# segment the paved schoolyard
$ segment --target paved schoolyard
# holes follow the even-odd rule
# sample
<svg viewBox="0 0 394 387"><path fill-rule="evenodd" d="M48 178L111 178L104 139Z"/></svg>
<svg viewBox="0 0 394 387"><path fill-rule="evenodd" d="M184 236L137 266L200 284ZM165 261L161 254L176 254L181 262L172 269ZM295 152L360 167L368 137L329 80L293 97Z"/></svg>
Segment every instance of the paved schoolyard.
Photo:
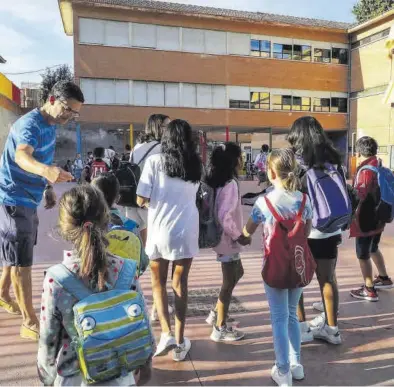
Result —
<svg viewBox="0 0 394 387"><path fill-rule="evenodd" d="M149 385L274 385L269 376L274 357L268 306L264 293L260 275L261 261L259 251L260 242L256 236L252 246L242 255L246 274L235 291L236 301L231 312L247 334L245 340L232 344L217 344L209 340L211 329L204 323L207 305L211 302L220 286L221 270L211 251L202 251L193 264L190 281L190 317L187 324L186 335L192 339L192 349L188 358L184 363L173 363L170 357L155 359L153 363L153 377ZM353 299L349 295L349 290L361 283L361 277L353 251L353 242L345 238L341 248L337 272L340 289L340 327L343 339L342 346L333 346L320 342L314 342L303 346L302 355L307 379L295 385L394 385L394 291L381 291L379 303L368 303ZM37 344L19 338L20 319L0 311L0 385L38 385L36 362ZM55 229L57 210L46 211L40 208L40 222L39 243L36 250L33 284L34 300L38 312L44 269L62 259L62 249L67 246L57 237ZM390 273L394 276L394 264L392 260L394 249L394 224L387 228L381 245ZM315 280L305 291L307 306L321 297ZM150 281L148 272L142 279L148 302L151 303ZM256 190L256 183L245 182L241 184L243 192ZM59 193L72 186L65 184L56 188ZM308 314L312 318L315 314L309 307ZM245 208L246 215L250 208Z"/></svg>

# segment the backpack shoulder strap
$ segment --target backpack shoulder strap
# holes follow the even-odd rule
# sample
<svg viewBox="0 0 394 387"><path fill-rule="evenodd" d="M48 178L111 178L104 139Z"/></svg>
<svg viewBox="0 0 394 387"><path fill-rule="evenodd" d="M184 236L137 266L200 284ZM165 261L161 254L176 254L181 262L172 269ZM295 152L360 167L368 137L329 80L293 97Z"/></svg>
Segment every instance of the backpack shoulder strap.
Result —
<svg viewBox="0 0 394 387"><path fill-rule="evenodd" d="M270 201L267 197L268 196L264 196L264 198L266 202L266 204L269 210L272 214L276 221L281 222L283 220L279 215Z"/></svg>
<svg viewBox="0 0 394 387"><path fill-rule="evenodd" d="M148 150L140 160L137 164L138 165L140 165L146 158L155 147L159 145L159 144L157 141L153 146L148 149Z"/></svg>
<svg viewBox="0 0 394 387"><path fill-rule="evenodd" d="M117 280L115 286L114 284L114 289L129 290L135 281L135 279L138 273L137 272L137 265L135 261L131 259L125 259L123 262L122 268L120 272Z"/></svg>
<svg viewBox="0 0 394 387"><path fill-rule="evenodd" d="M81 280L78 279L65 265L61 264L57 264L49 269L47 275L49 275L65 289L69 293L75 297L76 299L81 300L94 293L84 285Z"/></svg>
<svg viewBox="0 0 394 387"><path fill-rule="evenodd" d="M300 208L298 212L297 217L298 220L302 219L302 217L306 204L306 200L307 196L304 192L303 194L303 197Z"/></svg>

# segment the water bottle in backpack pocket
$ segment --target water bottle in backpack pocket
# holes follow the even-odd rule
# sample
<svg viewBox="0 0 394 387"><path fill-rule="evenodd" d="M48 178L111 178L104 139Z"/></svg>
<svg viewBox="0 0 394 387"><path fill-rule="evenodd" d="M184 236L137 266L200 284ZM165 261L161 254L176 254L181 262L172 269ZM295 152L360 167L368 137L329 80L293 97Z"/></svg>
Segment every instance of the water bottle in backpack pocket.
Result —
<svg viewBox="0 0 394 387"><path fill-rule="evenodd" d="M216 194L217 190L211 187L206 182L201 182L197 195L197 206L199 210L199 248L212 248L217 246L220 242L223 233L223 229L219 222L217 215L216 200Z"/></svg>
<svg viewBox="0 0 394 387"><path fill-rule="evenodd" d="M311 168L306 173L308 192L312 205L313 212L312 227L323 233L331 233L348 228L350 225L352 217L352 204L348 192L345 180L338 170L333 164L325 163L324 168Z"/></svg>
<svg viewBox="0 0 394 387"><path fill-rule="evenodd" d="M262 272L262 276L266 284L273 288L282 289L292 289L306 286L311 282L316 268L316 264L309 248L305 229L306 225L302 219L302 215L304 211L307 197L304 193L303 198L299 211L294 219L283 219L277 212L268 198L264 197L268 208L274 218L273 228L271 237L264 242L265 248L264 260Z"/></svg>
<svg viewBox="0 0 394 387"><path fill-rule="evenodd" d="M102 292L94 293L88 288L70 271L62 264L51 267L48 272L66 291L74 296L78 301L73 307L74 317L74 323L77 333L72 339L72 345L77 354L82 375L88 384L103 382L124 376L148 362L153 353L153 340L149 321L146 310L144 298L135 282L136 270L136 263L131 260L125 260L116 283L112 289Z"/></svg>
<svg viewBox="0 0 394 387"><path fill-rule="evenodd" d="M364 232L373 231L380 225L392 222L394 217L394 175L391 170L382 166L376 167L369 165L365 165L359 169L356 178L356 182L360 172L364 170L370 170L377 174L377 178L379 189L379 199L376 204L370 195L360 204L359 217L359 221L360 229ZM367 211L362 211L364 207Z"/></svg>

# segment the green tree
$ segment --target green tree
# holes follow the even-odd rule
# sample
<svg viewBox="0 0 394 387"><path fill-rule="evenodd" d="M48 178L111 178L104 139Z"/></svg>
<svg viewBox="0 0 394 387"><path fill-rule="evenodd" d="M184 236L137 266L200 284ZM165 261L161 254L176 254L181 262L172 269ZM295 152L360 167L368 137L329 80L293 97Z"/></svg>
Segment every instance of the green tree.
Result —
<svg viewBox="0 0 394 387"><path fill-rule="evenodd" d="M353 10L353 14L355 15L358 22L361 23L380 15L394 7L394 0L359 0L357 4L354 5Z"/></svg>
<svg viewBox="0 0 394 387"><path fill-rule="evenodd" d="M47 68L43 74L41 74L42 79L40 88L41 94L41 99L43 103L46 101L52 88L58 81L62 80L73 81L73 75L70 66L66 65L62 65L53 69Z"/></svg>

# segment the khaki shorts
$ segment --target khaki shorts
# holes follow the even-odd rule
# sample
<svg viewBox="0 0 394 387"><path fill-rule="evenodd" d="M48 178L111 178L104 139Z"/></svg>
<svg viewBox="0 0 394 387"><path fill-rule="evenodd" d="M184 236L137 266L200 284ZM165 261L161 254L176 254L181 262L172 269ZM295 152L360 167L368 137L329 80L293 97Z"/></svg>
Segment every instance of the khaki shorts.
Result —
<svg viewBox="0 0 394 387"><path fill-rule="evenodd" d="M125 207L125 213L126 217L134 221L138 224L140 230L143 230L147 228L147 224L148 210L146 209L134 207Z"/></svg>

